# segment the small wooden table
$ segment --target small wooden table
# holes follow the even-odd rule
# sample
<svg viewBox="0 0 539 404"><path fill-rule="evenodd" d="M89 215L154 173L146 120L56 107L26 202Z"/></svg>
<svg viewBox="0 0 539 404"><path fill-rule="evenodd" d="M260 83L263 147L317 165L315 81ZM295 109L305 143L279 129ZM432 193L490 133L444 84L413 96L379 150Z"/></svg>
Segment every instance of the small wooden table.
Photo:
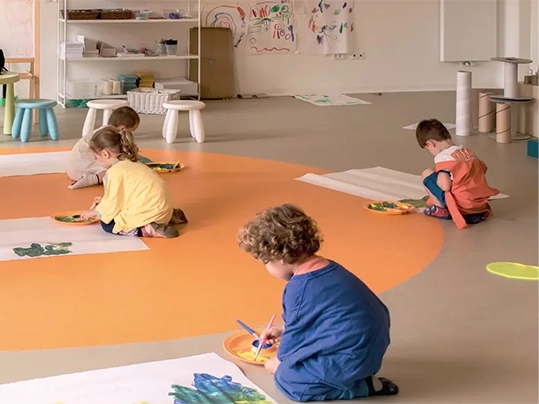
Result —
<svg viewBox="0 0 539 404"><path fill-rule="evenodd" d="M4 113L3 132L6 135L12 135L12 127L14 119L15 113L15 105L14 88L14 84L20 80L20 76L18 73L10 72L5 72L0 75L0 85L7 85L6 92L5 109Z"/></svg>
<svg viewBox="0 0 539 404"><path fill-rule="evenodd" d="M514 97L514 98L502 96L490 96L489 98L491 102L496 103L508 104L511 105L511 140L528 140L531 136L527 134L522 134L517 132L518 119L518 115L517 111L515 107L516 105L530 102L533 99L529 97ZM495 133L487 135L490 137L496 139L497 135Z"/></svg>
<svg viewBox="0 0 539 404"><path fill-rule="evenodd" d="M490 60L494 61L504 62L504 77L505 75L504 84L504 96L508 98L518 98L518 64L529 64L534 62L529 59L510 57L496 57Z"/></svg>

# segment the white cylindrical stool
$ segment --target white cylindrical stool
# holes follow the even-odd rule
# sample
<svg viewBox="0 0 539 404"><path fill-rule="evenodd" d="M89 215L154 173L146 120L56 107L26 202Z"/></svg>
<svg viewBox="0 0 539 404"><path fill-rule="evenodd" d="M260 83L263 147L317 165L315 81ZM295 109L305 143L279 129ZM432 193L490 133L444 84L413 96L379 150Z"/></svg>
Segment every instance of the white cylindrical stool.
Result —
<svg viewBox="0 0 539 404"><path fill-rule="evenodd" d="M97 114L97 110L103 110L103 115L102 124L107 125L113 110L125 106L129 106L128 102L124 100L112 99L103 99L99 100L92 100L87 103L88 111L83 128L82 135L83 136L93 131L95 127L95 123Z"/></svg>
<svg viewBox="0 0 539 404"><path fill-rule="evenodd" d="M534 61L528 59L512 57L496 57L490 59L494 61L504 62L504 97L511 98L519 98L518 89L518 64L530 64Z"/></svg>
<svg viewBox="0 0 539 404"><path fill-rule="evenodd" d="M189 111L189 124L191 136L199 143L203 143L205 140L205 133L202 119L201 110L205 108L205 103L198 101L174 100L163 103L163 107L168 110L166 115L162 133L167 143L173 143L177 136L178 129L179 111Z"/></svg>

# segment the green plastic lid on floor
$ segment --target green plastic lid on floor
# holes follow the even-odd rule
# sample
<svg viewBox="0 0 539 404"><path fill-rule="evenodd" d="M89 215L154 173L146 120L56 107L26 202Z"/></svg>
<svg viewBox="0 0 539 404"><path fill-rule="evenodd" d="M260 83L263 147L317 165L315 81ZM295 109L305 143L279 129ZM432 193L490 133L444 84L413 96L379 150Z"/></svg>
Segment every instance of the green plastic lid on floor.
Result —
<svg viewBox="0 0 539 404"><path fill-rule="evenodd" d="M508 262L495 262L487 265L486 267L487 271L497 275L505 277L514 279L529 280L539 280L539 266L527 265L518 263Z"/></svg>

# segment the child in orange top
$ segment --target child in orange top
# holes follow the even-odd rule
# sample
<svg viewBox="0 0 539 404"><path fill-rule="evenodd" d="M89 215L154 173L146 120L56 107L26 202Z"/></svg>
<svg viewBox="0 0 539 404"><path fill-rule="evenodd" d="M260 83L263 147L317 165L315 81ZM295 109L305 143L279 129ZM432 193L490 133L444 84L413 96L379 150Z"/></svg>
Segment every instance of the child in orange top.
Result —
<svg viewBox="0 0 539 404"><path fill-rule="evenodd" d="M498 195L499 191L488 186L486 179L487 166L471 150L453 143L450 134L444 125L436 119L422 120L418 125L416 131L416 138L420 146L430 152L434 157L435 169L427 169L422 174L422 180L429 197L429 207L424 211L426 215L448 220L452 219L460 230L470 224L475 224L491 215L491 210L488 200L491 196Z"/></svg>

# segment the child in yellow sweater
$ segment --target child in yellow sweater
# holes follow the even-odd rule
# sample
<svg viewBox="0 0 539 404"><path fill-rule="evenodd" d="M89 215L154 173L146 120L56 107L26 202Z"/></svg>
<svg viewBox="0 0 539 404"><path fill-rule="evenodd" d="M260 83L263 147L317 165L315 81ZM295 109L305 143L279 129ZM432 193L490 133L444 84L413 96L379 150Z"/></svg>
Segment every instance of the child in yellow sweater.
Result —
<svg viewBox="0 0 539 404"><path fill-rule="evenodd" d="M99 164L107 170L104 180L104 197L97 197L94 201L97 205L95 209L83 212L82 217L86 219L97 216L101 219L101 225L104 231L115 234L143 237L160 237L171 238L178 237L178 231L173 225L187 222L183 213L180 209L173 209L172 199L164 182L157 173L138 161L138 148L131 133L127 131L119 131L110 125L99 130L89 141L89 146Z"/></svg>

